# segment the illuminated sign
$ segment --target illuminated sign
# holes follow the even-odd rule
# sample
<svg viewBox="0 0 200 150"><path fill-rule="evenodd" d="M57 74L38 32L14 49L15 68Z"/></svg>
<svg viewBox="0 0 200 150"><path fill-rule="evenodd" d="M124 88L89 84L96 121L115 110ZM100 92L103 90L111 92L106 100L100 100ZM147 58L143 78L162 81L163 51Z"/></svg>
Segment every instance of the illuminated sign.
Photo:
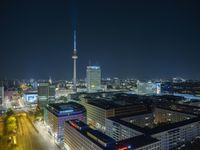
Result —
<svg viewBox="0 0 200 150"><path fill-rule="evenodd" d="M24 94L24 98L27 102L32 103L38 102L37 101L37 94Z"/></svg>
<svg viewBox="0 0 200 150"><path fill-rule="evenodd" d="M130 145L123 147L117 149L120 150L127 150L131 149L131 145Z"/></svg>
<svg viewBox="0 0 200 150"><path fill-rule="evenodd" d="M63 110L65 111L60 111L60 113L69 113L74 111L72 110Z"/></svg>
<svg viewBox="0 0 200 150"><path fill-rule="evenodd" d="M80 130L81 129L75 122L71 121L69 121L71 127L75 128Z"/></svg>

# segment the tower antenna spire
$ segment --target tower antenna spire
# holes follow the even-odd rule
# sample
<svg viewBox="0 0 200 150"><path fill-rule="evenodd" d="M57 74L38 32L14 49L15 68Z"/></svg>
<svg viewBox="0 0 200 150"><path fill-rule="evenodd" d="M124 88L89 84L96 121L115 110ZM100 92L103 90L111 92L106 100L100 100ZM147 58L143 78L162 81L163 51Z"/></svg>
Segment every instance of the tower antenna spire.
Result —
<svg viewBox="0 0 200 150"><path fill-rule="evenodd" d="M73 60L73 89L75 93L76 91L76 81L77 83L76 78L76 60L78 59L76 47L76 30L74 30L74 35L73 33L74 42L73 40L74 44L73 42L74 46L72 58Z"/></svg>
<svg viewBox="0 0 200 150"><path fill-rule="evenodd" d="M74 30L74 50L76 50L76 30Z"/></svg>

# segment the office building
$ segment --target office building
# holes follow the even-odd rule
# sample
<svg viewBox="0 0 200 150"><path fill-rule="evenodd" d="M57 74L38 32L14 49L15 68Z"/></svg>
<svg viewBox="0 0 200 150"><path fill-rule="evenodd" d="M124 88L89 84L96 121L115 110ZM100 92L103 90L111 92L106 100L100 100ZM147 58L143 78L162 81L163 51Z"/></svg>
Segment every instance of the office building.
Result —
<svg viewBox="0 0 200 150"><path fill-rule="evenodd" d="M100 132L96 130L89 128L89 126L82 122L78 120L71 120L73 121L68 121L65 123L64 132L64 146L65 150L115 150L115 140Z"/></svg>
<svg viewBox="0 0 200 150"><path fill-rule="evenodd" d="M114 82L112 84L114 89L120 88L121 81L120 80L120 79L115 77L112 82Z"/></svg>
<svg viewBox="0 0 200 150"><path fill-rule="evenodd" d="M92 98L86 97L88 98L83 98L80 103L86 108L87 112L87 123L95 128L96 128L102 131L103 132L105 132L106 129L105 124L105 119L110 117L117 116L132 114L136 113L141 112L147 111L147 107L145 106L146 105L127 102L124 100L113 100L100 98Z"/></svg>
<svg viewBox="0 0 200 150"><path fill-rule="evenodd" d="M126 140L130 139L132 137L136 137L139 132L139 136L143 135L147 135L160 141L160 149L163 150L169 150L177 147L183 144L192 140L196 137L200 135L200 119L198 116L177 111L161 108L155 108L151 113L147 113L135 115L130 116L130 115L126 116L116 117L107 118L106 121L106 134L111 137L117 141Z"/></svg>
<svg viewBox="0 0 200 150"><path fill-rule="evenodd" d="M71 90L70 90L63 88L58 88L56 91L56 95L55 93L56 96L54 97L58 98L63 97L61 96L68 97L69 93L71 92L72 94Z"/></svg>
<svg viewBox="0 0 200 150"><path fill-rule="evenodd" d="M30 79L30 84L33 90L37 90L38 83L36 83L38 82L33 79Z"/></svg>
<svg viewBox="0 0 200 150"><path fill-rule="evenodd" d="M87 80L86 78L87 82L87 86L88 92L95 92L101 90L101 70L99 66L87 66L86 76Z"/></svg>
<svg viewBox="0 0 200 150"><path fill-rule="evenodd" d="M147 135L141 135L137 136L127 139L115 142L117 143L117 150L160 150L161 148L160 141L157 139Z"/></svg>
<svg viewBox="0 0 200 150"><path fill-rule="evenodd" d="M48 102L49 88L49 83L39 83L38 86L38 105L42 108L46 106Z"/></svg>
<svg viewBox="0 0 200 150"><path fill-rule="evenodd" d="M39 107L44 108L50 101L54 101L55 99L55 86L53 85L48 84L50 83L39 83L38 86L38 103Z"/></svg>
<svg viewBox="0 0 200 150"><path fill-rule="evenodd" d="M65 123L64 132L64 149L67 150L134 150L159 150L160 148L160 144L159 140L156 139L149 136L145 136L143 135L134 137L129 139L116 142L115 140L108 136L96 130L92 129L87 125L84 123L78 120L71 120L73 121L68 121Z"/></svg>
<svg viewBox="0 0 200 150"><path fill-rule="evenodd" d="M143 82L137 81L137 88L138 94L160 94L161 92L161 84L159 83L154 83L150 81L148 82Z"/></svg>
<svg viewBox="0 0 200 150"><path fill-rule="evenodd" d="M0 105L3 105L4 99L4 86L0 86Z"/></svg>
<svg viewBox="0 0 200 150"><path fill-rule="evenodd" d="M49 101L54 101L55 99L55 93L56 95L55 90L55 85L49 85L49 93L48 97Z"/></svg>
<svg viewBox="0 0 200 150"><path fill-rule="evenodd" d="M52 134L57 142L61 142L63 140L64 132L64 122L70 120L78 119L84 122L86 122L86 112L85 108L81 105L77 103L73 102L69 102L67 103L56 103L48 104L45 110L44 115L44 121L48 128L50 133Z"/></svg>

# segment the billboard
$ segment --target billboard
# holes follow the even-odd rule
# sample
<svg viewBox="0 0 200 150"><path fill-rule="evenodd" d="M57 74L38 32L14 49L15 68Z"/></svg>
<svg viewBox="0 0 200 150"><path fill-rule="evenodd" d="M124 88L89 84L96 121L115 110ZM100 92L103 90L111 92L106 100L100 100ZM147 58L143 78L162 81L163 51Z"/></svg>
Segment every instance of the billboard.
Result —
<svg viewBox="0 0 200 150"><path fill-rule="evenodd" d="M37 103L37 100L38 94L24 94L24 98L26 102L33 103Z"/></svg>

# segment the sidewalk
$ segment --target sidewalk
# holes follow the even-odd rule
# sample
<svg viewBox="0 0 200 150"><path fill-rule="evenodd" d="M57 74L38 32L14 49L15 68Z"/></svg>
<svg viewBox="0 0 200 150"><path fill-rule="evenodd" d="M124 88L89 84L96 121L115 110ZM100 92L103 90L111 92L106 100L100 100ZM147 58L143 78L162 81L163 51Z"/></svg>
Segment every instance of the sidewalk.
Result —
<svg viewBox="0 0 200 150"><path fill-rule="evenodd" d="M37 129L39 133L48 144L47 143L48 150L59 150L60 149L56 144L54 140L53 136L52 136L48 133L48 129L46 128L42 122L35 122L34 124Z"/></svg>

